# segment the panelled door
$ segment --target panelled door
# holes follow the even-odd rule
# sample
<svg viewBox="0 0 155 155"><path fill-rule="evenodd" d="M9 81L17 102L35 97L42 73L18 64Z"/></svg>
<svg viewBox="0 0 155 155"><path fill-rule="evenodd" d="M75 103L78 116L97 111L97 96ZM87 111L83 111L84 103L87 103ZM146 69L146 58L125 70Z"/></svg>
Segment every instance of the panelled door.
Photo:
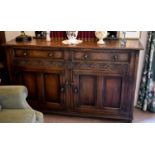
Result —
<svg viewBox="0 0 155 155"><path fill-rule="evenodd" d="M112 114L116 115L121 113L122 114L126 114L126 110L128 110L128 99L125 95L127 90L128 85L127 84L127 76L123 74L116 74L118 73L112 74L108 74L100 71L100 72L85 70L74 70L73 73L73 86L72 90L73 96L73 100L74 110L86 113L90 113L107 114Z"/></svg>
<svg viewBox="0 0 155 155"><path fill-rule="evenodd" d="M44 71L38 71L19 69L18 67L18 71L16 74L15 79L15 83L25 85L28 89L28 99L32 105L32 106L39 107L46 110L61 110L67 108L65 107L66 101L66 89L64 84L65 82L65 71L63 70L49 70L48 72Z"/></svg>

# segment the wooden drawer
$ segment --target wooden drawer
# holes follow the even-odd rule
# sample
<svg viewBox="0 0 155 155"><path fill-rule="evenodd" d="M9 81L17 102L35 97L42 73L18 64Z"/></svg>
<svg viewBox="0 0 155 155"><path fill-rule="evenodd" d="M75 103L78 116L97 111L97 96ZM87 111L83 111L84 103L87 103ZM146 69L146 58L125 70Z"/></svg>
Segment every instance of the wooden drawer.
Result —
<svg viewBox="0 0 155 155"><path fill-rule="evenodd" d="M130 60L130 58L129 53L125 52L103 52L105 53L97 52L74 52L73 55L73 60L79 60L94 61L108 61L123 62L129 62Z"/></svg>
<svg viewBox="0 0 155 155"><path fill-rule="evenodd" d="M24 50L16 49L18 50L14 50L14 56L17 57L22 57L37 58L43 58L58 59L64 59L64 51L48 51L44 50L46 51L40 50Z"/></svg>
<svg viewBox="0 0 155 155"><path fill-rule="evenodd" d="M44 60L46 59L37 59L21 58L14 58L13 60L14 66L18 67L29 68L35 68L36 70L39 69L44 68L49 69L53 68L51 69L60 69L60 70L66 67L66 63L63 61L56 61L48 59Z"/></svg>

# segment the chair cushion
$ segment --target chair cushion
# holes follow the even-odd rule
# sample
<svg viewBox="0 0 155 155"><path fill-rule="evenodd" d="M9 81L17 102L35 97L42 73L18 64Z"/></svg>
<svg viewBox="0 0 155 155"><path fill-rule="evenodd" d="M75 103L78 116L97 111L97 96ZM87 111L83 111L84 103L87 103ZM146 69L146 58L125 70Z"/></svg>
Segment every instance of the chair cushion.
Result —
<svg viewBox="0 0 155 155"><path fill-rule="evenodd" d="M23 86L0 86L0 103L4 109L19 109L28 108L29 106L26 101L27 94L28 92L27 93L27 88Z"/></svg>
<svg viewBox="0 0 155 155"><path fill-rule="evenodd" d="M30 109L2 109L0 112L0 122L3 123L33 123L37 120L36 119L35 111Z"/></svg>

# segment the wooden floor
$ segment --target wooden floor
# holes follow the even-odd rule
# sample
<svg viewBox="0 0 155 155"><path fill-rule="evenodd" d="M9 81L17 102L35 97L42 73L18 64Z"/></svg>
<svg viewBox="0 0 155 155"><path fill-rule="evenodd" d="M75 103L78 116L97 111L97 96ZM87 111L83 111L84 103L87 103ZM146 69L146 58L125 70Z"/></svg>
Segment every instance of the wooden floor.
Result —
<svg viewBox="0 0 155 155"><path fill-rule="evenodd" d="M87 118L75 117L69 116L53 115L45 114L44 117L44 122L47 123L120 123L120 121L109 120L105 119L97 119ZM134 111L134 116L133 123L155 123L155 113L145 112L144 112L139 109L135 108Z"/></svg>

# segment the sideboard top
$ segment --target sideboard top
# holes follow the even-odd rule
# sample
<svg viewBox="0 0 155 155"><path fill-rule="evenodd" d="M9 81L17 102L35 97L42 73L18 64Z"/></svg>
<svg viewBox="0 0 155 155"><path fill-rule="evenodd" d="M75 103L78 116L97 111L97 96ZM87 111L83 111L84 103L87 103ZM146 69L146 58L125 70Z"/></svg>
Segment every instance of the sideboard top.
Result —
<svg viewBox="0 0 155 155"><path fill-rule="evenodd" d="M26 47L24 46L33 47L44 47L51 48L49 47L66 48L66 49L69 48L75 49L78 48L95 49L122 49L143 50L143 48L139 40L135 40L133 39L127 40L126 46L124 47L123 48L120 44L120 40L108 40L104 41L107 43L104 45L98 45L97 42L94 41L84 42L80 44L76 45L65 45L61 42L63 41L51 41L49 42L44 39L33 39L32 41L28 42L21 42L21 43L14 41L16 40L12 40L10 41L5 43L4 46L9 47Z"/></svg>

